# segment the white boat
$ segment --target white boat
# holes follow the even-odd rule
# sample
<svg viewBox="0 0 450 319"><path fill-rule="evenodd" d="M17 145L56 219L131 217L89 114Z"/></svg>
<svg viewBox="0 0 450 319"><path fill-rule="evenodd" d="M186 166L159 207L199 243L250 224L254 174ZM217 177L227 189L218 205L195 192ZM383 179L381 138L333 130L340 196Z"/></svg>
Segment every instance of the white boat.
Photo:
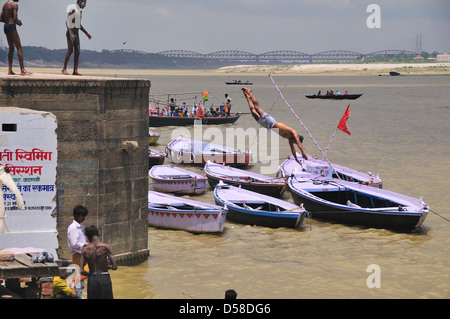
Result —
<svg viewBox="0 0 450 319"><path fill-rule="evenodd" d="M175 163L179 163L198 164L205 165L208 160L214 163L224 164L236 166L247 166L253 157L251 151L244 151L210 143L187 138L179 137L179 138L172 140L168 145L166 149L167 156Z"/></svg>
<svg viewBox="0 0 450 319"><path fill-rule="evenodd" d="M410 230L420 227L428 214L429 208L422 198L417 199L387 190L351 182L304 172L296 172L288 178L288 185L295 203L304 204L313 218L346 224L397 230Z"/></svg>
<svg viewBox="0 0 450 319"><path fill-rule="evenodd" d="M283 194L287 187L287 182L285 178L274 178L248 171L226 165L213 163L208 161L204 168L205 174L211 187L213 188L221 181L229 185L240 186L245 189L246 189L270 196L279 197Z"/></svg>
<svg viewBox="0 0 450 319"><path fill-rule="evenodd" d="M153 227L166 229L181 230L197 233L219 233L223 232L228 211L227 209L216 205L205 203L154 191L148 191L148 225Z"/></svg>
<svg viewBox="0 0 450 319"><path fill-rule="evenodd" d="M170 165L155 165L150 169L149 174L155 191L178 194L196 195L201 194L205 191L207 179L205 176L177 167Z"/></svg>
<svg viewBox="0 0 450 319"><path fill-rule="evenodd" d="M217 204L226 206L228 210L228 218L237 222L245 224L275 228L280 227L285 227L296 228L301 225L307 212L302 204L297 205L280 199L250 191L245 189L220 182L214 189L214 197Z"/></svg>
<svg viewBox="0 0 450 319"><path fill-rule="evenodd" d="M295 171L299 172L301 171L320 175L326 177L331 177L347 181L354 182L379 188L382 188L382 180L379 175L375 175L370 172L367 174L344 166L333 163L329 164L328 162L317 159L310 155L307 154L308 160L304 160L301 155L302 154L297 153L297 157L300 161L300 165L291 154L280 166L277 176L280 172L282 177L290 177Z"/></svg>

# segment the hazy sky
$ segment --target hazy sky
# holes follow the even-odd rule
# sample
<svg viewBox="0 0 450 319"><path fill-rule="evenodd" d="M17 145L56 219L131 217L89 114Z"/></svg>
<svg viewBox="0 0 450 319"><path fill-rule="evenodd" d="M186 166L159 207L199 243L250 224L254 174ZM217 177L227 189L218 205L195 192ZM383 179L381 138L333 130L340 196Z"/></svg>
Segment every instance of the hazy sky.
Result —
<svg viewBox="0 0 450 319"><path fill-rule="evenodd" d="M82 24L94 37L90 41L82 34L82 49L97 50L131 49L154 53L169 50L189 50L205 54L225 50L239 50L257 54L278 50L293 50L311 54L329 50L347 50L365 53L390 49L416 50L416 35L422 33L422 49L426 51L450 52L450 0L275 0L87 0L87 6L84 11ZM42 46L52 49L66 49L65 30L66 8L76 0L19 0L19 17L24 23L18 30L23 45ZM368 28L366 20L373 12L367 12L368 4L377 4L380 9L380 28ZM1 32L2 45L6 45L5 36Z"/></svg>

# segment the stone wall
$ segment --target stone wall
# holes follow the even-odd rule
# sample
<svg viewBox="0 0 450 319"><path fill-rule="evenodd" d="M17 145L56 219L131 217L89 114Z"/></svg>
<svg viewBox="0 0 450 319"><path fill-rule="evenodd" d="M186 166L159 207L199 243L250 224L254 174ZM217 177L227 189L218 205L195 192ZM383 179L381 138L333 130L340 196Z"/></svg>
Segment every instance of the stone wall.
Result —
<svg viewBox="0 0 450 319"><path fill-rule="evenodd" d="M67 244L67 228L73 220L72 209L79 204L84 205L90 210L84 225L97 224L103 241L111 245L114 254L121 256L124 260L143 259L148 257L147 207L148 179L148 113L150 81L142 80L48 75L33 75L29 77L13 76L0 76L0 106L13 106L54 113L57 119L58 154L57 177L57 210L56 214L59 246L58 254L60 259L70 259ZM125 141L137 141L137 149L122 149Z"/></svg>

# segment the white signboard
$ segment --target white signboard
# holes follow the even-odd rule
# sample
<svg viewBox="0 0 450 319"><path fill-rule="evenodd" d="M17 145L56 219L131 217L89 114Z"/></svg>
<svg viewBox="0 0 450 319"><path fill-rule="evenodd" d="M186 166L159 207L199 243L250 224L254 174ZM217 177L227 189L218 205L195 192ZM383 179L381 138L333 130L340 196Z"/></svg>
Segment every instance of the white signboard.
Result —
<svg viewBox="0 0 450 319"><path fill-rule="evenodd" d="M10 174L23 198L25 210L19 210L14 193L7 186L2 185L3 200L5 205L6 220L8 232L0 234L0 250L7 248L26 248L30 247L40 249L53 254L57 259L56 250L58 246L56 223L56 217L52 216L56 213L56 178L57 154L56 117L51 113L11 107L0 107L0 165L9 168Z"/></svg>

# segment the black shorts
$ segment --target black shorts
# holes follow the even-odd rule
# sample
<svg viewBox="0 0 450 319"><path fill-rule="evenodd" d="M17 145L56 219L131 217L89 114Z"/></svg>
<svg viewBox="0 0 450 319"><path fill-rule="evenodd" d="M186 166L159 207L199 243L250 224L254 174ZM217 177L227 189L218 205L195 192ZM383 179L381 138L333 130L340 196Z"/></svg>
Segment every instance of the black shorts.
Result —
<svg viewBox="0 0 450 319"><path fill-rule="evenodd" d="M87 291L87 299L113 299L113 295L112 284L111 279L109 273L105 273L103 274L90 274L88 278Z"/></svg>
<svg viewBox="0 0 450 319"><path fill-rule="evenodd" d="M5 34L12 33L10 32L16 31L16 24L4 24L4 32Z"/></svg>

